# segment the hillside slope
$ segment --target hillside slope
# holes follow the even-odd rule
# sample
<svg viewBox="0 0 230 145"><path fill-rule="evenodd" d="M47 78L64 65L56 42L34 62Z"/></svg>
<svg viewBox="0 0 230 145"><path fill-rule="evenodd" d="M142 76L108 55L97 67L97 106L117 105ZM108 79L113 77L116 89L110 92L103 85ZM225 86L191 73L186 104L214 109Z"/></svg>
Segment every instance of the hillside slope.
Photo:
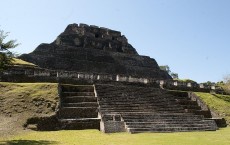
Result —
<svg viewBox="0 0 230 145"><path fill-rule="evenodd" d="M211 109L217 113L218 113L218 115L226 119L227 123L230 124L230 95L226 95L214 94L207 93L195 92L210 108Z"/></svg>
<svg viewBox="0 0 230 145"><path fill-rule="evenodd" d="M0 82L0 121L0 136L6 136L10 133L17 133L17 130L21 130L23 125L26 121L28 118L38 116L44 116L53 114L57 106L58 99L57 88L57 84L51 83L8 83Z"/></svg>

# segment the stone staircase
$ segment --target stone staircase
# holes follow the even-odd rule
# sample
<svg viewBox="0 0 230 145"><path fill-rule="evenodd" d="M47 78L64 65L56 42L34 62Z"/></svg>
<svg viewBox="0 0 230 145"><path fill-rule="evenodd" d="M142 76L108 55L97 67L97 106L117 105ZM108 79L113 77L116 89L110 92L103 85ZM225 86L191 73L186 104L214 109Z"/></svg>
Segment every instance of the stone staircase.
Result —
<svg viewBox="0 0 230 145"><path fill-rule="evenodd" d="M97 99L95 95L94 86L92 85L74 85L60 84L59 87L60 102L60 106L57 116L58 114L58 120L61 125L60 126L61 129L69 129L73 130L78 129L99 129L100 127L100 120L98 117L98 104Z"/></svg>
<svg viewBox="0 0 230 145"><path fill-rule="evenodd" d="M203 115L205 119L206 118L212 118L211 111L207 109L202 109L202 107L198 105L198 104L197 100L193 100L189 95L187 92L171 91L167 92L172 95L177 97L176 99L177 103L181 105L184 108L185 112L193 113L194 114L199 115Z"/></svg>
<svg viewBox="0 0 230 145"><path fill-rule="evenodd" d="M102 117L108 115L117 116L121 116L121 121L124 122L124 126L126 131L131 133L148 132L161 132L196 131L205 131L214 130L218 129L214 120L206 120L202 114L197 113L201 109L196 102L191 100L189 97L184 94L177 94L160 89L147 86L130 85L118 84L112 85L107 84L105 85L101 84L95 86L97 91L99 106L99 112Z"/></svg>

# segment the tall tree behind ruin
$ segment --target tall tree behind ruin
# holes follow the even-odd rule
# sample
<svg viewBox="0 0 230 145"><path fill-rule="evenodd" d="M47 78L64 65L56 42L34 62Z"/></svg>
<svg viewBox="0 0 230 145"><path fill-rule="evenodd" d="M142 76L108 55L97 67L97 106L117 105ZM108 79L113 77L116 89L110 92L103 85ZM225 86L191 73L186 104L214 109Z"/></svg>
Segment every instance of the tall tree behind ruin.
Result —
<svg viewBox="0 0 230 145"><path fill-rule="evenodd" d="M3 41L8 37L9 32L5 32L2 30L0 30L0 71L2 71L6 69L10 66L12 65L13 57L13 53L8 49L11 49L16 47L20 44L16 43L16 40L10 40L6 42Z"/></svg>

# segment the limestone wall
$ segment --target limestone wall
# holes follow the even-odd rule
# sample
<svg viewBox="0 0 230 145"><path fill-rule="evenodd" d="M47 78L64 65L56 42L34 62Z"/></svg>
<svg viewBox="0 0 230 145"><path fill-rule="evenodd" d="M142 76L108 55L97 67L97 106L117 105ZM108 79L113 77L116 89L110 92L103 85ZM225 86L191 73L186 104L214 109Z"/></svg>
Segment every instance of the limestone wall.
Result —
<svg viewBox="0 0 230 145"><path fill-rule="evenodd" d="M203 84L199 84L195 82L182 82L175 80L158 80L155 82L161 86L161 88L172 90L178 90L187 91L204 92L213 92L221 94L225 94L224 90L220 87L214 85L216 84L211 85Z"/></svg>
<svg viewBox="0 0 230 145"><path fill-rule="evenodd" d="M58 79L64 79L83 80L91 80L91 82L96 81L116 81L127 82L146 83L144 84L148 83L148 79L142 78L137 78L129 76L129 77L118 75L105 74L91 73L78 72L70 71L57 71L45 69L38 68L20 67L12 67L12 68L6 71L5 71L1 74L0 75L0 81L4 81L23 82L30 82L34 80L35 78L39 83L39 80L43 82L43 81L52 82L58 81Z"/></svg>
<svg viewBox="0 0 230 145"><path fill-rule="evenodd" d="M181 82L173 80L158 80L151 78L143 78L132 76L127 76L123 74L110 74L88 73L84 72L66 71L59 71L39 68L39 67L34 68L28 67L22 67L16 66L0 74L0 81L19 82L57 82L60 80L77 80L77 81L81 80L85 80L92 83L97 81L122 82L138 83L149 84L156 84L161 87L165 89L176 90L190 91L207 92L214 91L212 92L220 93L224 94L224 91L220 88L214 85L210 85L200 84L188 82L189 83L183 82Z"/></svg>
<svg viewBox="0 0 230 145"><path fill-rule="evenodd" d="M101 118L102 118L100 124L100 130L105 133L112 133L119 132L123 132L127 131L125 129L125 124L123 120L121 118L120 114L105 114L107 115L102 115Z"/></svg>

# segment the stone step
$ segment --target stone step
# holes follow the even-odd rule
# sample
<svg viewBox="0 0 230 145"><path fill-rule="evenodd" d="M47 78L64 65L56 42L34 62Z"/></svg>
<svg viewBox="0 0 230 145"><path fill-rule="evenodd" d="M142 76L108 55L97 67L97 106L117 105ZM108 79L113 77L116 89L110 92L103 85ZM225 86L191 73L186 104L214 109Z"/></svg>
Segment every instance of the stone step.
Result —
<svg viewBox="0 0 230 145"><path fill-rule="evenodd" d="M154 116L169 117L174 117L181 116L185 117L190 116L200 117L203 115L195 115L192 113L163 113L165 114L159 113L145 112L137 114L133 113L125 113L121 115L126 116L134 116L132 117L141 116Z"/></svg>
<svg viewBox="0 0 230 145"><path fill-rule="evenodd" d="M109 114L122 114L120 115L129 114L144 114L142 113L146 114L150 113L149 114L155 113L159 113L160 112L148 111L138 111L134 112L136 111L130 112L126 112L112 111L100 111L100 110L98 111L102 114L106 114L104 115Z"/></svg>
<svg viewBox="0 0 230 145"><path fill-rule="evenodd" d="M144 111L142 110L138 110L128 111L124 111L120 110L120 111L115 110L112 110L108 111L98 111L102 114L117 114L132 113L141 113ZM144 110L145 112L158 113L185 113L182 111L152 111L154 110L148 111L150 110Z"/></svg>
<svg viewBox="0 0 230 145"><path fill-rule="evenodd" d="M127 103L119 102L107 103L101 102L99 101L100 106L105 107L109 106L122 107L136 107L141 106L152 107L156 106L154 107L162 107L166 106L165 107L169 106L172 107L170 106L175 107L181 107L181 108L185 106L176 103L170 102L163 103L165 102L157 103L153 103L139 102L141 103L135 102L125 102Z"/></svg>
<svg viewBox="0 0 230 145"><path fill-rule="evenodd" d="M206 113L211 113L207 110L203 110L193 109L185 109L186 112L195 113L193 114L197 114L200 115L198 114L202 115Z"/></svg>
<svg viewBox="0 0 230 145"><path fill-rule="evenodd" d="M187 97L188 99L188 93L186 92L184 92L172 91L168 91L167 93L174 96L183 97Z"/></svg>
<svg viewBox="0 0 230 145"><path fill-rule="evenodd" d="M149 122L158 124L161 123L181 123L179 124L186 123L190 123L188 122L192 123L199 122L202 120L200 119L191 119L193 118L189 119L190 118L186 119L182 118L181 119L179 118L175 119L177 118L172 119L168 118L158 118L152 119L144 118L134 119L124 118L122 119L126 122L132 123L131 122L135 123L136 122Z"/></svg>
<svg viewBox="0 0 230 145"><path fill-rule="evenodd" d="M153 98L157 98L155 99L160 98L179 98L175 96L169 96L165 95L161 96L155 93L156 92L152 92L146 93L148 92L142 93L134 93L132 92L128 93L120 92L122 93L118 93L114 92L116 93L111 92L107 93L103 93L97 92L101 98L111 98L115 96L120 97L137 97L142 98L140 97Z"/></svg>
<svg viewBox="0 0 230 145"><path fill-rule="evenodd" d="M194 119L200 120L204 119L204 117L200 115L194 116L196 115L192 115L176 116L149 116L145 115L141 116L133 116L123 115L121 116L125 119L123 120L129 120L127 119L135 121L135 119L143 119L141 118L146 119L144 118L151 119L163 119L161 120L165 119L169 119L171 120L175 119L179 120L177 119L192 120L196 120Z"/></svg>
<svg viewBox="0 0 230 145"><path fill-rule="evenodd" d="M156 104L160 103L169 104L173 103L175 104L179 104L176 100L170 99L166 100L162 99L158 100L150 99L128 99L124 98L120 99L113 98L115 99L99 99L98 97L98 99L101 103L112 104L128 104L129 102L134 103L134 102L142 104L145 103L149 104L158 103Z"/></svg>
<svg viewBox="0 0 230 145"><path fill-rule="evenodd" d="M65 107L98 107L98 103L96 102L81 102L79 103L62 103L62 106Z"/></svg>
<svg viewBox="0 0 230 145"><path fill-rule="evenodd" d="M131 93L133 92L129 93L123 93L125 92L119 93L114 93L110 92L107 94L99 93L97 92L98 95L102 98L111 98L116 96L120 98L121 97L135 97L140 98L144 97L149 98L157 98L155 99L164 98L179 98L175 96L164 95L160 96L159 94L151 93L153 92L147 93Z"/></svg>
<svg viewBox="0 0 230 145"><path fill-rule="evenodd" d="M105 109L99 108L99 111L103 113L104 112L108 112L106 113L111 112L125 112L123 113L128 112L152 112L153 113L158 111L151 109L153 110L146 110L148 109L143 110L137 109L131 109L133 110L128 109L124 110L125 109Z"/></svg>
<svg viewBox="0 0 230 145"><path fill-rule="evenodd" d="M119 91L129 92L133 92L133 91L137 92L141 92L141 91L145 92L146 91L150 91L150 90L152 91L157 90L155 88L147 87L148 86L144 87L140 87L130 86L132 87L126 86L113 86L103 87L96 85L96 89L100 92L104 93L105 92L109 92L107 91L112 92L116 92L119 88ZM135 90L133 89L134 87L135 89Z"/></svg>
<svg viewBox="0 0 230 145"><path fill-rule="evenodd" d="M194 110L191 112L197 115L202 115L206 118L212 118L212 116L210 110Z"/></svg>
<svg viewBox="0 0 230 145"><path fill-rule="evenodd" d="M212 130L218 130L218 127L215 121L216 120L202 120L211 127L212 127Z"/></svg>
<svg viewBox="0 0 230 145"><path fill-rule="evenodd" d="M197 131L216 131L214 130L210 127L206 127L206 126L204 127L170 127L154 128L127 128L128 132L135 133L150 132L182 132Z"/></svg>
<svg viewBox="0 0 230 145"><path fill-rule="evenodd" d="M180 99L174 98L162 98L146 97L119 97L115 96L110 98L104 97L105 98L99 97L98 96L98 100L102 101L103 102L108 102L112 100L115 101L120 102L124 101L122 102L127 101L148 101L157 103L158 102L175 102L180 104L181 103L183 105L183 101L186 101L184 100L180 101ZM190 100L186 100L187 102L184 103L186 105L190 103L187 103L188 102L192 101ZM193 103L196 105L198 105L195 102ZM192 103L194 102L191 103L193 105Z"/></svg>
<svg viewBox="0 0 230 145"><path fill-rule="evenodd" d="M82 92L94 92L94 88L93 85L70 85L66 84L68 85L62 84L61 87L62 92L70 91L71 93L71 91Z"/></svg>
<svg viewBox="0 0 230 145"><path fill-rule="evenodd" d="M86 102L97 102L97 98L94 96L70 96L72 97L68 97L62 98L62 102L65 103L71 103Z"/></svg>
<svg viewBox="0 0 230 145"><path fill-rule="evenodd" d="M205 122L207 120L214 120L217 125L217 127L224 128L222 127L227 127L227 124L225 118L205 118Z"/></svg>
<svg viewBox="0 0 230 145"><path fill-rule="evenodd" d="M95 96L94 92L62 92L61 95L62 97L75 96Z"/></svg>
<svg viewBox="0 0 230 145"><path fill-rule="evenodd" d="M60 128L62 129L69 130L74 130L89 129L98 129L99 131L100 127L100 119L98 118L79 118L75 119L59 119L59 121L61 124Z"/></svg>
<svg viewBox="0 0 230 145"><path fill-rule="evenodd" d="M155 111L176 111L185 112L185 110L181 107L175 107L167 106L163 107L151 106L145 106L131 107L127 107L129 106L125 107L124 106L122 107L111 107L111 109L109 105L108 107L99 107L101 111L106 110L125 110L123 111L128 110L147 110L152 111L150 110Z"/></svg>
<svg viewBox="0 0 230 145"><path fill-rule="evenodd" d="M72 117L72 119L77 118L97 118L98 116L98 111L97 107L64 107L60 108L60 109L58 113L59 118L63 119L67 119L67 118L71 119Z"/></svg>
<svg viewBox="0 0 230 145"><path fill-rule="evenodd" d="M149 105L143 104L134 103L124 104L105 104L101 103L103 104L99 104L101 108L177 108L184 109L183 106L176 104L147 104Z"/></svg>
<svg viewBox="0 0 230 145"><path fill-rule="evenodd" d="M188 100L178 100L177 102L182 105L198 105L196 101Z"/></svg>
<svg viewBox="0 0 230 145"><path fill-rule="evenodd" d="M177 117L186 117L184 118L190 117L194 117L203 119L205 118L201 115L195 115L191 113L167 113L161 114L163 113L146 112L147 113L141 113L137 114L131 113L122 114L123 117L130 117L134 118L141 117L152 117L150 118L159 117L174 117L172 118Z"/></svg>
<svg viewBox="0 0 230 145"><path fill-rule="evenodd" d="M204 124L202 125L207 124L203 121L205 120L195 119L188 120L180 119L157 119L153 120L149 119L149 120L144 119L140 120L142 119L138 120L137 119L135 120L126 120L128 119L124 120L126 125L145 125L143 124L148 125L165 125L176 124L180 125L187 124L185 125L190 124L188 125L195 124Z"/></svg>
<svg viewBox="0 0 230 145"><path fill-rule="evenodd" d="M184 109L188 109L197 110L201 110L201 107L196 105L181 105Z"/></svg>
<svg viewBox="0 0 230 145"><path fill-rule="evenodd" d="M131 112L135 111L140 112L140 111L143 112L143 111L148 112L152 112L153 110L153 113L159 111L159 112L166 111L178 111L182 113L185 111L177 108L141 108L143 109L135 108L137 109L133 108L99 108L100 111L119 111L128 112L132 111Z"/></svg>
<svg viewBox="0 0 230 145"><path fill-rule="evenodd" d="M128 112L132 112L136 111L138 112L143 111L141 112L145 111L149 111L148 112L152 111L157 112L157 111L161 112L166 111L171 111L169 112L174 111L181 112L181 113L185 111L183 110L182 110L179 108L145 108L147 109L143 108L142 109L136 108L137 109L133 108L99 108L99 110L103 112L104 111L117 111Z"/></svg>
<svg viewBox="0 0 230 145"><path fill-rule="evenodd" d="M189 124L173 124L175 123L168 124L170 123L166 124L167 123L163 124L144 124L146 123L138 124L134 124L126 125L126 128L158 128L173 127L202 127L200 128L205 127L209 127L209 126L203 123L197 124L199 123L198 121L195 125L195 123L191 124L187 123Z"/></svg>

